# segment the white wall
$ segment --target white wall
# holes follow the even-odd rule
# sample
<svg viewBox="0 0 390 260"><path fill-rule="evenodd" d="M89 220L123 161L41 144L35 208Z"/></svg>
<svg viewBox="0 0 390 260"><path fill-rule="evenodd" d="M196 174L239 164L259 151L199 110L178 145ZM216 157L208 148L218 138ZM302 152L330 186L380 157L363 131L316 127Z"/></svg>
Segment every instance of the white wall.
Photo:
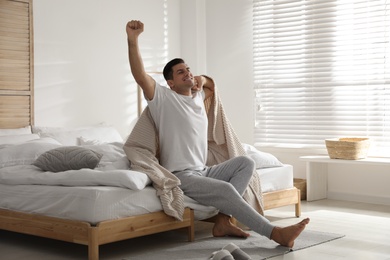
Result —
<svg viewBox="0 0 390 260"><path fill-rule="evenodd" d="M160 0L117 0L113 1L105 0L34 0L33 5L34 28L35 96L35 125L42 126L80 126L97 124L103 122L115 126L123 137L127 135L137 115L136 96L136 86L129 70L127 54L127 45L125 27L128 20L137 19L145 22L145 30L140 39L141 51L144 55L145 65L148 70L158 70L167 61L167 55L180 55L180 2L175 0L164 1Z"/></svg>
<svg viewBox="0 0 390 260"><path fill-rule="evenodd" d="M207 60L208 72L216 79L220 92L221 98L228 116L237 133L243 142L248 143L253 143L254 110L253 107L253 85L252 54L253 47L252 42L252 0L214 0L212 1L207 1L206 11L207 35Z"/></svg>
<svg viewBox="0 0 390 260"><path fill-rule="evenodd" d="M253 127L254 117L253 100L252 96L253 92L252 48L252 0L199 0L187 1L181 1L181 22L182 26L181 33L182 38L181 42L182 55L186 61L196 74L201 74L205 73L210 76L216 81L224 107L229 118L237 133L243 142L248 143L253 143Z"/></svg>
<svg viewBox="0 0 390 260"><path fill-rule="evenodd" d="M253 125L254 111L253 107L252 34L252 0L130 0L66 0L34 0L35 72L35 124L41 126L75 126L96 124L103 122L114 125L123 136L127 135L136 117L136 106L135 83L129 71L125 27L127 21L133 19L142 20L145 24L145 31L140 37L141 49L148 70L161 70L163 64L169 59L182 56L196 74L208 74L216 80L226 112L241 141L247 143L253 144ZM390 189L386 188L390 180L389 167L347 168L340 166L331 166L329 170L329 191L332 198L390 204ZM299 156L316 154L318 151L303 151L295 149L273 149L259 148L274 154L283 162L294 165L294 176L305 179L305 164L299 160Z"/></svg>

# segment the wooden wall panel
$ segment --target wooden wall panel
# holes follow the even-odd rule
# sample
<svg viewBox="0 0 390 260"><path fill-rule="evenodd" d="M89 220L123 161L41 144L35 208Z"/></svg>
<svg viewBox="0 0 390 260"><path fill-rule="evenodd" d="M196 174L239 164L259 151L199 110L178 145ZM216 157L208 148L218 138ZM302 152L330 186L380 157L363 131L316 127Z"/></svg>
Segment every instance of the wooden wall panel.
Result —
<svg viewBox="0 0 390 260"><path fill-rule="evenodd" d="M33 72L33 30L32 7L32 0L0 0L0 128L9 128L22 127L28 125L33 125L34 121Z"/></svg>
<svg viewBox="0 0 390 260"><path fill-rule="evenodd" d="M27 96L20 96L2 95L0 98L0 122L1 128L18 128L30 125L30 113L31 109L30 104L30 96L26 95Z"/></svg>

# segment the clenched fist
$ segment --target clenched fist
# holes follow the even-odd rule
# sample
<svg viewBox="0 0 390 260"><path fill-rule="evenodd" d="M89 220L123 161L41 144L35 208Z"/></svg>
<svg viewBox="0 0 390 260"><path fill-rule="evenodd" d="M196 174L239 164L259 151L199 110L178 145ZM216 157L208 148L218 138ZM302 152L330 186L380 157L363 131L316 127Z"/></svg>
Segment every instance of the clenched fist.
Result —
<svg viewBox="0 0 390 260"><path fill-rule="evenodd" d="M134 40L143 32L144 28L144 24L141 22L137 20L133 20L129 22L128 22L126 26L126 31L128 36L128 40Z"/></svg>

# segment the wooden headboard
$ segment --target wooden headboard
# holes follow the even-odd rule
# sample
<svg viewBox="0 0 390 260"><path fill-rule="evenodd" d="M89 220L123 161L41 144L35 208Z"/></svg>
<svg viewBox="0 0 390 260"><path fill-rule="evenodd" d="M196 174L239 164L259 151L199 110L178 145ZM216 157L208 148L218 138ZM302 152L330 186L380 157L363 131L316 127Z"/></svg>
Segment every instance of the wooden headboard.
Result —
<svg viewBox="0 0 390 260"><path fill-rule="evenodd" d="M34 74L33 49L33 29L32 6L32 0L0 0L0 128L18 128L34 124L34 95L33 78Z"/></svg>

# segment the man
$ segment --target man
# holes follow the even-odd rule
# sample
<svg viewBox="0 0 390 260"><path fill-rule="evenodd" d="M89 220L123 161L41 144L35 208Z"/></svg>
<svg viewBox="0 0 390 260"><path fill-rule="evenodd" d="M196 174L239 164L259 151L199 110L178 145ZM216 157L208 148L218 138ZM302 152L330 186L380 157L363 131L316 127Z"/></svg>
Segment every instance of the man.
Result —
<svg viewBox="0 0 390 260"><path fill-rule="evenodd" d="M193 76L187 64L181 59L172 59L164 68L163 73L169 88L161 86L151 77L145 71L138 44L138 38L144 29L144 23L134 20L127 23L126 30L128 36L129 60L133 77L142 89L159 136L160 158L160 164L175 175L181 182L180 187L187 196L205 205L213 206L219 210L213 230L213 236L224 236L228 235L242 237L246 237L250 235L230 222L231 215L239 221L258 233L267 237L284 246L292 247L295 240L310 221L306 218L297 224L282 228L273 225L249 205L242 197L254 172L254 161L245 156L239 156L217 165L210 167L206 167L207 147L207 117L203 100L213 95L215 85L213 80L205 76Z"/></svg>

